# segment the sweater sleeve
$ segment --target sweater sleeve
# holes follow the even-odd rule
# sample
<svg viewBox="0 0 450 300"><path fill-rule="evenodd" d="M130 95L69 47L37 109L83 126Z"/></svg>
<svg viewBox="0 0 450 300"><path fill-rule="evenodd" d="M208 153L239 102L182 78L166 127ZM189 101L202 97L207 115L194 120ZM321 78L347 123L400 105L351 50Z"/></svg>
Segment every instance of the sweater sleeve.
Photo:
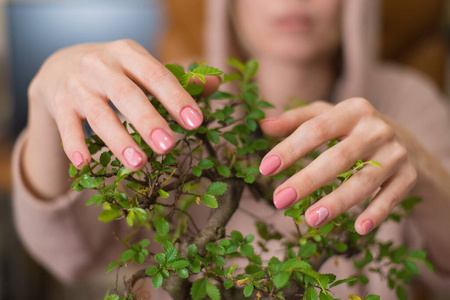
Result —
<svg viewBox="0 0 450 300"><path fill-rule="evenodd" d="M80 278L99 271L103 272L109 262L116 260L123 247L113 236L113 232L119 236L126 235L128 227L119 226L119 222L105 223L99 222L97 218L100 211L91 207L86 208L85 202L93 195L92 191L76 192L72 190L50 201L44 201L36 197L26 186L21 169L21 158L24 146L27 140L27 133L25 130L18 139L13 150L12 166L13 180L13 209L16 228L23 243L32 256L58 278L65 282L72 282Z"/></svg>

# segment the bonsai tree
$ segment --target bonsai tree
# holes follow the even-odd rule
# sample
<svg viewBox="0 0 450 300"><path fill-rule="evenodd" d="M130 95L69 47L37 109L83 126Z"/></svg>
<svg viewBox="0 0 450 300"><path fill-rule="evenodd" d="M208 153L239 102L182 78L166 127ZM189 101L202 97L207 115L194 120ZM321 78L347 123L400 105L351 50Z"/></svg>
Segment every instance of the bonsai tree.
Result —
<svg viewBox="0 0 450 300"><path fill-rule="evenodd" d="M333 191L366 165L382 166L373 161L357 161L353 167L284 212L285 218L292 218L292 232L282 233L263 220L256 220L258 236L250 235L245 236L239 231L227 232L226 225L239 206L245 188L249 188L254 198L272 203L273 190L281 181L302 168L304 164L318 156L319 151L313 151L293 166L273 177L260 176L258 168L264 153L278 141L263 136L258 124L265 116L262 110L273 106L258 95L258 86L251 82L258 69L258 64L254 59L243 63L235 59L229 59L229 64L236 69L236 73L223 75L221 71L213 67L193 64L186 70L176 65L167 65L168 69L177 77L181 84L196 100L203 112L204 122L198 129L187 131L174 121L163 106L149 94L149 101L169 123L172 130L178 134L179 139L172 151L165 155L156 155L143 140L132 124L123 123L148 157L147 167L137 172L132 172L124 167L98 136L94 135L85 140L92 155L100 152L99 158L79 171L72 164L69 171L74 180L72 188L76 190L94 189L99 192L87 201L86 205L102 206L103 210L99 217L100 222L126 222L129 226L151 231L153 237L130 242L137 231L126 237L119 237L125 246L119 257L106 268L107 272L116 271L119 277L119 270L131 264L142 264L142 270L127 280L124 287L115 286L105 299L133 299L133 284L139 278L150 277L155 288L163 288L175 299L236 299L250 297L260 299L337 299L332 296L333 287L342 284L366 284L369 278L361 274L348 278L338 278L333 274L321 274L318 270L327 259L336 256L354 257L355 271L363 269L372 262L370 270L385 277L390 288L395 290L399 299L406 299L405 286L418 271L417 261L433 269L422 250L410 250L406 244L395 248L391 242L383 243L376 239L376 230L364 236L359 236L354 229L355 215L347 212L317 229L307 226L303 220L304 211L312 204ZM238 92L233 94L219 91L210 96L202 96L203 86L194 82L205 83L205 76L221 76L224 83L233 84ZM392 212L387 220L397 222L420 200L414 196L401 202L399 211ZM203 226L198 225L193 213L200 206L207 206L212 210ZM285 250L282 256L264 259L270 241L274 241ZM161 244L162 252L151 252L149 247L151 243ZM375 295L364 295L366 300L380 299ZM338 140L328 142L328 147L335 145ZM355 295L349 295L349 299L362 299ZM234 264L230 261L238 258L239 264Z"/></svg>

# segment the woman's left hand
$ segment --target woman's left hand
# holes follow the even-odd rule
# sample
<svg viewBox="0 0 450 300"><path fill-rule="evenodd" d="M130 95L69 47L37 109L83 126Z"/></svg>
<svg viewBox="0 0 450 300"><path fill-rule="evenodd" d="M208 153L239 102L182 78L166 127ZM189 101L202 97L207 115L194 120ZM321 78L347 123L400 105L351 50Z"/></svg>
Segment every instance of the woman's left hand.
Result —
<svg viewBox="0 0 450 300"><path fill-rule="evenodd" d="M314 227L319 227L371 196L377 189L381 188L369 205L360 215L355 222L355 229L360 234L366 234L383 222L394 207L415 185L417 177L416 169L411 161L406 144L407 136L403 130L397 130L398 126L379 113L367 100L360 98L351 98L334 106L328 103L319 101L287 112L277 118L266 119L261 122L261 127L266 134L277 137L287 137L269 152L264 158L259 168L263 175L273 175L282 171L319 146L335 138L341 139L339 143L324 152L307 166L275 189L273 202L278 209L286 208L296 203L353 166L357 160L380 162L382 167L367 165L334 191L313 204L305 213L307 222Z"/></svg>

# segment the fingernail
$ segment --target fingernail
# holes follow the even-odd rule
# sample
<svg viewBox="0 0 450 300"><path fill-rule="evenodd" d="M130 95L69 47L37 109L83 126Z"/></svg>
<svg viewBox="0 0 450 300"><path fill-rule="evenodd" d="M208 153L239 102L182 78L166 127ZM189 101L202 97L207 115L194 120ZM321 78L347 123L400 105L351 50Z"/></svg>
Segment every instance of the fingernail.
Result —
<svg viewBox="0 0 450 300"><path fill-rule="evenodd" d="M167 132L162 129L157 129L153 130L150 137L153 142L158 149L162 152L166 152L172 148L174 144L174 142L172 138Z"/></svg>
<svg viewBox="0 0 450 300"><path fill-rule="evenodd" d="M84 161L83 156L80 152L77 151L72 154L73 165L74 163L75 167L79 167L83 162Z"/></svg>
<svg viewBox="0 0 450 300"><path fill-rule="evenodd" d="M328 217L329 213L327 209L323 207L321 207L308 214L308 223L314 225L312 226L316 226L320 224Z"/></svg>
<svg viewBox="0 0 450 300"><path fill-rule="evenodd" d="M186 126L187 126L191 129L193 129L197 128L201 125L203 120L202 117L197 111L190 107L185 107L181 112L181 117Z"/></svg>
<svg viewBox="0 0 450 300"><path fill-rule="evenodd" d="M373 226L373 221L369 219L362 222L361 226L363 229L365 234L369 233L371 230Z"/></svg>
<svg viewBox="0 0 450 300"><path fill-rule="evenodd" d="M275 195L273 200L274 202L275 207L279 209L283 209L289 207L297 198L297 193L294 188L288 187L279 192Z"/></svg>
<svg viewBox="0 0 450 300"><path fill-rule="evenodd" d="M267 175L271 174L279 168L281 164L281 160L279 156L275 155L273 155L263 160L259 168L261 174L263 175Z"/></svg>
<svg viewBox="0 0 450 300"><path fill-rule="evenodd" d="M123 152L123 156L127 163L134 167L138 166L143 160L143 158L141 154L135 149L132 147L127 147Z"/></svg>
<svg viewBox="0 0 450 300"><path fill-rule="evenodd" d="M267 122L274 121L278 120L280 118L276 117L272 117L270 118L264 119L260 121L260 124Z"/></svg>

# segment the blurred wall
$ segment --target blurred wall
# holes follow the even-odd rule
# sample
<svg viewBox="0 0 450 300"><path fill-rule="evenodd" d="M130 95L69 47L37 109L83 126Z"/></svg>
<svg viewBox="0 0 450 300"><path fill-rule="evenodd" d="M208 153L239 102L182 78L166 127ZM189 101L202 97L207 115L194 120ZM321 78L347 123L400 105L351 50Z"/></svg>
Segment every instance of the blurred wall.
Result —
<svg viewBox="0 0 450 300"><path fill-rule="evenodd" d="M8 134L9 123L10 119L10 102L9 79L9 67L7 64L7 43L5 7L7 0L0 0L0 141L4 140Z"/></svg>

